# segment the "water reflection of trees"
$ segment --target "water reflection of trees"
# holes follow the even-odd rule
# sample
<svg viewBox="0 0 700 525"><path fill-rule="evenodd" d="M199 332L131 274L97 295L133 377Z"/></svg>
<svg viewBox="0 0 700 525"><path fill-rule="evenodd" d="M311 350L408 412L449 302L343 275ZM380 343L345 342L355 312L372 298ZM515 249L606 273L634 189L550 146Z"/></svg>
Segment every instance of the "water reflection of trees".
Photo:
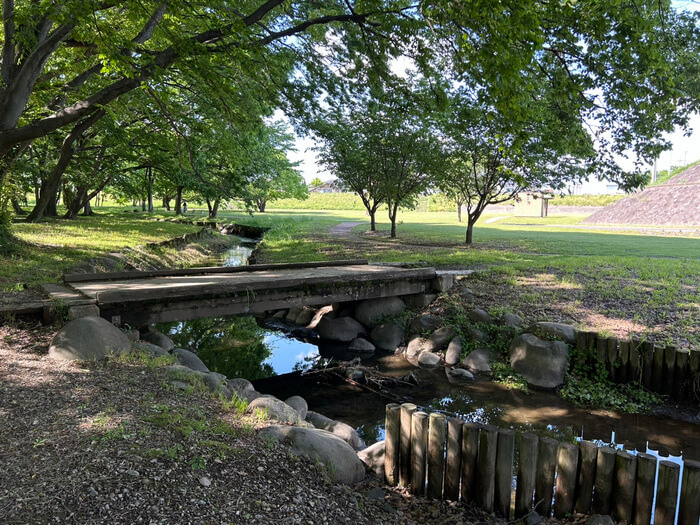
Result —
<svg viewBox="0 0 700 525"><path fill-rule="evenodd" d="M158 330L169 335L177 347L197 350L197 354L210 370L221 373L231 378L240 377L252 380L273 376L275 373L271 365L263 362L272 355L272 349L263 342L265 331L257 325L253 317L219 317L190 320L181 322L163 323L156 326Z"/></svg>

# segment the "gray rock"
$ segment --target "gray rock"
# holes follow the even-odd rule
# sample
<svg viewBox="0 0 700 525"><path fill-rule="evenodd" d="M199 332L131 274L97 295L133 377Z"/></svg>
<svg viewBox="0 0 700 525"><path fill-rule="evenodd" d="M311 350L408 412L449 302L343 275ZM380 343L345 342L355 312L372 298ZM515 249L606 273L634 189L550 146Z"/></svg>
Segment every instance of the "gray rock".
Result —
<svg viewBox="0 0 700 525"><path fill-rule="evenodd" d="M290 322L294 322L301 312L301 308L295 307L293 307L289 309L289 310L286 317L286 320Z"/></svg>
<svg viewBox="0 0 700 525"><path fill-rule="evenodd" d="M463 287L459 292L459 296L463 301L473 303L475 299L475 296L472 290L466 287Z"/></svg>
<svg viewBox="0 0 700 525"><path fill-rule="evenodd" d="M202 486L207 487L211 486L211 480L205 476L203 476L199 478L199 482Z"/></svg>
<svg viewBox="0 0 700 525"><path fill-rule="evenodd" d="M251 391L255 391L255 389L251 382L243 378L228 379L228 385L235 390L240 393Z"/></svg>
<svg viewBox="0 0 700 525"><path fill-rule="evenodd" d="M526 331L539 337L553 338L572 345L576 343L577 329L570 325L562 323L548 322L538 322L529 326Z"/></svg>
<svg viewBox="0 0 700 525"><path fill-rule="evenodd" d="M131 343L124 333L106 320L100 317L85 317L71 321L56 333L49 346L49 357L65 360L102 360L110 353L121 354L127 352L131 349Z"/></svg>
<svg viewBox="0 0 700 525"><path fill-rule="evenodd" d="M98 306L94 304L90 304L86 305L73 305L68 307L68 320L70 321L86 317L100 317L100 311Z"/></svg>
<svg viewBox="0 0 700 525"><path fill-rule="evenodd" d="M413 319L409 325L408 332L410 334L423 334L432 332L438 328L442 323L441 319L433 315L427 314L423 314Z"/></svg>
<svg viewBox="0 0 700 525"><path fill-rule="evenodd" d="M516 328L518 328L524 325L525 321L523 318L518 315L510 313L507 313L501 318L500 323L501 325Z"/></svg>
<svg viewBox="0 0 700 525"><path fill-rule="evenodd" d="M474 375L470 371L460 368L455 368L448 371L449 378L457 381L462 382L474 381Z"/></svg>
<svg viewBox="0 0 700 525"><path fill-rule="evenodd" d="M251 401L246 409L246 414L255 414L259 412L266 413L269 418L285 423L297 423L303 419L297 411L289 405L274 397L266 397L262 396Z"/></svg>
<svg viewBox="0 0 700 525"><path fill-rule="evenodd" d="M110 257L101 257L96 259L96 263L103 267L107 272L115 272L119 271L125 265L120 261Z"/></svg>
<svg viewBox="0 0 700 525"><path fill-rule="evenodd" d="M485 311L483 309L475 308L469 312L468 317L471 321L477 323L490 324L494 323L492 317Z"/></svg>
<svg viewBox="0 0 700 525"><path fill-rule="evenodd" d="M295 324L301 326L305 326L309 325L314 318L316 311L310 308L303 308L295 320Z"/></svg>
<svg viewBox="0 0 700 525"><path fill-rule="evenodd" d="M345 372L346 377L351 380L356 382L361 383L365 381L365 374L363 370L359 369L351 368L347 368Z"/></svg>
<svg viewBox="0 0 700 525"><path fill-rule="evenodd" d="M324 339L342 342L350 342L358 337L365 332L364 327L357 321L350 317L345 317L334 319L330 319L323 317L320 321L317 328L319 336Z"/></svg>
<svg viewBox="0 0 700 525"><path fill-rule="evenodd" d="M542 388L552 389L564 383L567 367L569 349L567 345L560 341L544 341L526 332L512 341L509 352L510 363L515 372L523 375L528 384Z"/></svg>
<svg viewBox="0 0 700 525"><path fill-rule="evenodd" d="M608 515L601 515L597 514L589 517L590 518L586 521L586 525L615 525L615 521Z"/></svg>
<svg viewBox="0 0 700 525"><path fill-rule="evenodd" d="M424 308L428 306L434 302L437 298L437 294L413 294L415 295L403 296L402 299L408 307L413 308Z"/></svg>
<svg viewBox="0 0 700 525"><path fill-rule="evenodd" d="M441 362L440 356L431 352L424 351L419 354L418 359L418 367L430 369L435 368L439 366Z"/></svg>
<svg viewBox="0 0 700 525"><path fill-rule="evenodd" d="M375 346L383 350L392 351L396 350L405 336L405 333L402 327L393 323L389 323L387 324L382 324L373 329L370 335L370 337Z"/></svg>
<svg viewBox="0 0 700 525"><path fill-rule="evenodd" d="M308 411L308 405L306 401L303 397L296 395L298 396L293 396L285 400L285 403L292 407L293 409L297 411L302 419L306 418Z"/></svg>
<svg viewBox="0 0 700 525"><path fill-rule="evenodd" d="M360 460L374 472L381 481L384 481L385 477L385 470L384 466L385 458L385 441L381 441L372 445L357 453Z"/></svg>
<svg viewBox="0 0 700 525"><path fill-rule="evenodd" d="M279 310L272 315L272 318L279 319L286 319L286 318L288 311L286 310Z"/></svg>
<svg viewBox="0 0 700 525"><path fill-rule="evenodd" d="M185 366L193 370L203 372L209 372L209 370L206 366L197 355L190 351L185 349L177 348L172 352L180 363Z"/></svg>
<svg viewBox="0 0 700 525"><path fill-rule="evenodd" d="M493 360L493 354L491 350L487 348L478 348L469 353L462 362L465 367L472 372L478 374L490 374L492 370L491 363Z"/></svg>
<svg viewBox="0 0 700 525"><path fill-rule="evenodd" d="M339 421L333 420L313 411L308 411L306 417L306 421L316 428L328 431L341 438L357 451L365 448L365 444L354 428L347 424Z"/></svg>
<svg viewBox="0 0 700 525"><path fill-rule="evenodd" d="M487 338L486 334L482 331L475 327L472 326L468 328L467 333L471 341L477 341L481 342L486 340Z"/></svg>
<svg viewBox="0 0 700 525"><path fill-rule="evenodd" d="M348 351L355 353L370 355L374 353L376 349L375 345L366 340L362 338L357 338L352 341L348 347Z"/></svg>
<svg viewBox="0 0 700 525"><path fill-rule="evenodd" d="M447 350L445 354L445 363L448 365L454 365L458 363L460 359L460 355L462 351L462 346L461 337L454 337L450 342L448 346Z"/></svg>
<svg viewBox="0 0 700 525"><path fill-rule="evenodd" d="M230 393L226 387L225 377L223 380L220 374L213 373L203 373L202 377L205 384L209 390L216 394L221 394L225 396Z"/></svg>
<svg viewBox="0 0 700 525"><path fill-rule="evenodd" d="M356 483L363 480L365 476L365 470L362 462L349 444L326 430L302 428L292 426L274 425L260 430L258 434L262 439L271 438L289 445L293 454L309 457L312 461L322 463L326 468L326 472L332 481L348 484Z"/></svg>
<svg viewBox="0 0 700 525"><path fill-rule="evenodd" d="M149 343L153 344L162 348L169 352L171 352L175 347L174 343L170 338L163 334L159 332L149 332L142 335L141 339Z"/></svg>
<svg viewBox="0 0 700 525"><path fill-rule="evenodd" d="M372 299L361 302L356 308L355 313L355 317L359 322L368 327L374 326L384 317L398 314L402 312L406 309L406 305L399 297L388 297L386 298Z"/></svg>
<svg viewBox="0 0 700 525"><path fill-rule="evenodd" d="M142 352L146 352L149 356L154 358L159 357L166 356L170 355L166 350L156 345L150 343L136 342L132 343L132 347L135 351Z"/></svg>
<svg viewBox="0 0 700 525"><path fill-rule="evenodd" d="M413 357L418 355L423 350L424 339L419 337L415 337L410 340L406 349L406 355L409 357Z"/></svg>
<svg viewBox="0 0 700 525"><path fill-rule="evenodd" d="M534 511L531 511L523 520L523 524L526 525L538 525L544 522L543 518L536 512Z"/></svg>
<svg viewBox="0 0 700 525"><path fill-rule="evenodd" d="M126 331L125 334L129 339L132 343L137 342L140 340L140 336L139 331L135 329L133 329Z"/></svg>
<svg viewBox="0 0 700 525"><path fill-rule="evenodd" d="M431 352L436 352L442 350L448 343L451 340L455 337L457 333L455 329L451 327L441 327L431 334L424 344L424 350Z"/></svg>

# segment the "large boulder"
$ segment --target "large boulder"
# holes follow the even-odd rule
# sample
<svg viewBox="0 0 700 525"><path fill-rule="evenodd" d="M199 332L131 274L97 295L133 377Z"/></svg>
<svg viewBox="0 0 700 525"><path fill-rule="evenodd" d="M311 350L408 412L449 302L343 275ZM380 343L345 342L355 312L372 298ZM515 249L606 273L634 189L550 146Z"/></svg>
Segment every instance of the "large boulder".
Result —
<svg viewBox="0 0 700 525"><path fill-rule="evenodd" d="M313 411L307 411L305 420L316 428L328 431L339 437L356 450L360 450L365 448L365 444L355 429L349 425L345 423L331 419L323 415Z"/></svg>
<svg viewBox="0 0 700 525"><path fill-rule="evenodd" d="M372 470L383 483L385 476L385 470L384 466L385 460L385 441L379 441L357 453L360 460Z"/></svg>
<svg viewBox="0 0 700 525"><path fill-rule="evenodd" d="M510 363L515 372L521 374L529 384L540 388L551 389L563 384L567 370L569 349L567 345L560 341L544 341L529 333L524 333L512 341L509 351Z"/></svg>
<svg viewBox="0 0 700 525"><path fill-rule="evenodd" d="M474 381L474 375L470 371L460 368L451 369L447 372L448 380L451 380L451 382L460 383Z"/></svg>
<svg viewBox="0 0 700 525"><path fill-rule="evenodd" d="M456 330L451 327L441 327L431 334L424 344L424 350L431 352L436 352L442 350L457 334Z"/></svg>
<svg viewBox="0 0 700 525"><path fill-rule="evenodd" d="M294 424L303 420L299 412L286 403L276 398L272 397L261 396L251 401L246 409L246 414L254 414L261 413L265 414L270 418L283 423L290 423Z"/></svg>
<svg viewBox="0 0 700 525"><path fill-rule="evenodd" d="M396 350L405 336L405 333L402 327L393 323L389 323L387 324L382 324L373 329L370 335L370 337L375 346L383 350L392 351Z"/></svg>
<svg viewBox="0 0 700 525"><path fill-rule="evenodd" d="M323 317L318 324L317 329L319 336L324 339L341 342L350 342L358 337L365 332L364 327L357 321L350 317L345 317L333 319Z"/></svg>
<svg viewBox="0 0 700 525"><path fill-rule="evenodd" d="M109 353L120 354L127 352L131 349L131 343L129 339L123 332L106 320L100 317L84 317L71 321L57 332L50 343L49 356L55 358L65 360L103 360Z"/></svg>
<svg viewBox="0 0 700 525"><path fill-rule="evenodd" d="M562 323L552 322L536 322L527 328L526 332L541 337L556 339L572 345L576 343L577 329L570 325Z"/></svg>
<svg viewBox="0 0 700 525"><path fill-rule="evenodd" d="M426 351L422 351L418 356L417 364L422 368L431 369L436 368L440 365L441 361L440 356L434 353Z"/></svg>
<svg viewBox="0 0 700 525"><path fill-rule="evenodd" d="M356 308L355 313L355 317L359 322L368 327L374 326L384 317L398 314L402 312L406 309L406 305L399 297L385 297L387 298L372 299L361 302Z"/></svg>
<svg viewBox="0 0 700 525"><path fill-rule="evenodd" d="M325 466L327 474L332 481L348 484L352 484L362 481L365 476L365 468L353 448L340 438L325 430L304 428L281 425L275 425L259 430L258 435L264 439L274 439L290 446L291 452L296 455L305 456L315 462L319 462Z"/></svg>
<svg viewBox="0 0 700 525"><path fill-rule="evenodd" d="M424 334L435 331L441 325L442 321L439 317L429 314L423 314L413 319L409 325L408 330L409 334Z"/></svg>
<svg viewBox="0 0 700 525"><path fill-rule="evenodd" d="M485 311L483 309L475 308L468 313L468 317L471 321L476 323L491 324L493 323L493 318Z"/></svg>
<svg viewBox="0 0 700 525"><path fill-rule="evenodd" d="M231 389L232 393L237 395L239 397L245 399L249 402L251 402L261 396L261 394L255 390L254 386L248 380L241 378L227 379L227 386Z"/></svg>
<svg viewBox="0 0 700 525"><path fill-rule="evenodd" d="M190 351L185 349L177 348L172 352L180 363L185 366L193 370L207 373L209 370L208 368L197 355Z"/></svg>
<svg viewBox="0 0 700 525"><path fill-rule="evenodd" d="M352 341L348 347L348 351L353 353L366 355L368 356L373 355L376 349L375 345L365 339L361 338L357 338Z"/></svg>
<svg viewBox="0 0 700 525"><path fill-rule="evenodd" d="M308 412L308 405L305 399L300 396L296 395L292 396L285 400L285 403L297 411L302 419L305 418Z"/></svg>
<svg viewBox="0 0 700 525"><path fill-rule="evenodd" d="M423 347L425 340L420 337L416 336L411 339L408 344L406 350L406 356L410 358L415 357L423 351Z"/></svg>
<svg viewBox="0 0 700 525"><path fill-rule="evenodd" d="M154 358L167 356L171 355L166 350L159 346L150 343L140 342L132 342L132 347L134 351L139 352L146 352L149 356Z"/></svg>
<svg viewBox="0 0 700 525"><path fill-rule="evenodd" d="M175 346L173 342L170 338L163 334L159 332L148 332L140 336L142 340L160 347L169 352L173 350Z"/></svg>
<svg viewBox="0 0 700 525"><path fill-rule="evenodd" d="M520 316L516 314L508 313L503 315L503 316L500 320L500 324L507 327L518 328L525 324L525 320Z"/></svg>
<svg viewBox="0 0 700 525"><path fill-rule="evenodd" d="M465 367L473 373L482 374L490 374L492 371L491 363L494 359L492 350L485 348L478 348L469 353L462 362Z"/></svg>
<svg viewBox="0 0 700 525"><path fill-rule="evenodd" d="M459 363L460 355L462 351L462 346L461 337L456 337L451 340L445 353L445 363L450 366Z"/></svg>

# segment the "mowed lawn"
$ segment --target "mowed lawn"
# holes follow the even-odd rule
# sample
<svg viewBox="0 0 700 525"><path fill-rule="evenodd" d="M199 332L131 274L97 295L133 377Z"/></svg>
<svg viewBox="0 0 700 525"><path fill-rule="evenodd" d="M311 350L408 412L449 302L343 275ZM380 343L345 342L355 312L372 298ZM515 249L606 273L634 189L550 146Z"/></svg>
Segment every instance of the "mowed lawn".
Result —
<svg viewBox="0 0 700 525"><path fill-rule="evenodd" d="M478 269L477 273L463 281L479 297L478 305L498 314L509 312L518 313L531 320L556 320L620 337L648 337L658 342L700 349L700 230L689 232L632 229L628 231L581 229L577 227L583 216L565 216L544 218L515 218L506 214L486 214L475 227L473 246L466 246L463 241L466 225L458 222L454 213L402 212L396 240L388 237L389 223L379 220L377 234L368 232L368 218L360 211L331 211L279 210L251 217L240 214L229 214L232 220L249 222L274 227L263 242L258 259L267 262L284 262L360 258L384 262L420 262L445 268ZM328 228L342 222L360 222L350 238L329 237Z"/></svg>
<svg viewBox="0 0 700 525"><path fill-rule="evenodd" d="M518 313L530 320L557 320L623 337L636 335L684 347L700 347L700 231L626 231L577 229L582 216L555 216L547 218L515 218L506 214L485 214L475 228L473 246L464 245L466 223L458 223L456 213L407 211L400 213L397 239L388 238L389 224L384 214L378 214L378 233L368 232L370 222L362 210L334 211L294 209L250 215L243 212L222 212L217 222L247 223L271 228L256 254L257 262L286 262L361 258L384 262L415 262L445 268L477 269L476 273L461 283L473 290L477 305L499 315L508 312ZM86 259L176 237L198 230L197 226L153 219L173 218L171 214L126 213L119 209L97 210L100 215L71 221L54 219L40 225L16 223L12 230L24 244L16 254L0 258L0 283L6 292L28 284L55 281L67 268ZM328 229L343 222L359 223L348 237L331 236ZM188 218L202 219L200 212L192 209Z"/></svg>

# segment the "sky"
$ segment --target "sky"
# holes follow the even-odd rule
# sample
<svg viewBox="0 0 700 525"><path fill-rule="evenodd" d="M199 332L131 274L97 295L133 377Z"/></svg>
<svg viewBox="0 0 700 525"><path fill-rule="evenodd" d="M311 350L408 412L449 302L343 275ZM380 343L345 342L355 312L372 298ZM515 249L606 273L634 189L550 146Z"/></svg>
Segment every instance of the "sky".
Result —
<svg viewBox="0 0 700 525"><path fill-rule="evenodd" d="M674 133L666 135L672 145L672 149L661 154L657 162L658 171L670 169L670 167L683 165L700 160L700 115L696 114L691 117L690 126L692 133L688 136L678 128ZM317 162L316 155L312 149L315 145L313 139L298 137L295 142L296 151L288 153L290 160L300 163L298 167L307 182L311 182L315 178L325 181L334 178L333 174L324 170L322 166ZM673 0L672 5L679 9L687 9L691 11L700 11L700 0ZM634 159L619 159L620 166L631 171L634 166Z"/></svg>

